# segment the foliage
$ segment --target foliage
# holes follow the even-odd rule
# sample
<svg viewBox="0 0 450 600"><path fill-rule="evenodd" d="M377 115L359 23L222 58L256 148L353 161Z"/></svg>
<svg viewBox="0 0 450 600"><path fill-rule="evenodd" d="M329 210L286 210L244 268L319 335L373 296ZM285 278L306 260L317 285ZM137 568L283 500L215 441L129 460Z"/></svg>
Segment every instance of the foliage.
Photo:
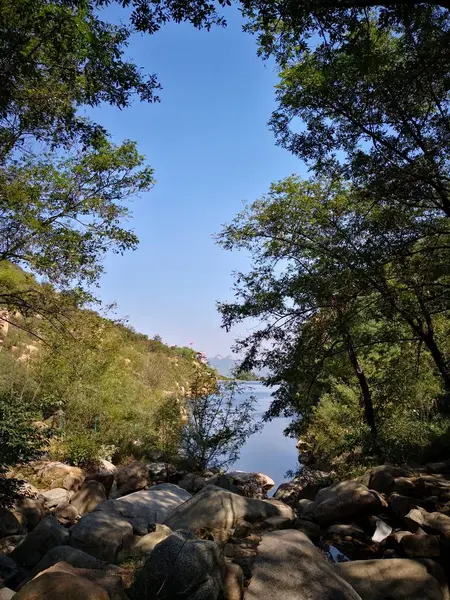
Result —
<svg viewBox="0 0 450 600"><path fill-rule="evenodd" d="M5 351L0 351L0 505L5 505L12 501L20 485L20 480L5 477L11 467L39 458L46 449L49 441L50 433L48 429L35 423L40 414L40 404L37 390L32 379L28 375L26 367L10 360Z"/></svg>
<svg viewBox="0 0 450 600"><path fill-rule="evenodd" d="M236 368L232 373L232 378L241 381L258 381L260 378L257 374L252 371L241 369L243 368L237 367Z"/></svg>
<svg viewBox="0 0 450 600"><path fill-rule="evenodd" d="M196 383L191 395L186 404L187 414L188 419L183 429L181 441L181 449L184 457L195 469L202 470L209 468L224 468L235 462L239 457L239 452L248 437L260 429L260 425L254 421L255 398L250 396L242 400L236 398L244 393L245 389L235 382L222 382L214 393L205 393Z"/></svg>

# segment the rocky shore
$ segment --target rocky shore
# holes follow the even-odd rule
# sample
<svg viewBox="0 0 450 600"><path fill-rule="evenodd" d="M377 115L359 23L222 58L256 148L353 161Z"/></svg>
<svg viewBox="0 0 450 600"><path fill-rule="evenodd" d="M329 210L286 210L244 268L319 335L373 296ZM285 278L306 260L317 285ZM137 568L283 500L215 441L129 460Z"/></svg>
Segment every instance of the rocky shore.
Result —
<svg viewBox="0 0 450 600"><path fill-rule="evenodd" d="M118 468L105 460L95 472L85 473L80 469L56 462L34 463L31 483L23 484L23 496L7 509L0 509L0 600L55 600L60 598L100 600L152 599L209 600L266 600L274 596L283 600L449 600L450 498L450 461L411 468L383 465L370 470L359 480L331 482L327 474L309 473L279 487L271 499L266 496L275 483L263 473L185 473L166 463L134 463Z"/></svg>

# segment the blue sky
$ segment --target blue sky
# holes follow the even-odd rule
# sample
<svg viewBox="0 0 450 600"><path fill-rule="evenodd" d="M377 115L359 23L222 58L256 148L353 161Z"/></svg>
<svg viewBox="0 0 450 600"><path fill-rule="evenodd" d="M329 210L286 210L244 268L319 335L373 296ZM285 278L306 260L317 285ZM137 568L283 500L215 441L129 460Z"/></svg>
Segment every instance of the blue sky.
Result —
<svg viewBox="0 0 450 600"><path fill-rule="evenodd" d="M232 270L245 269L248 259L244 254L227 252L215 245L212 236L241 209L243 200L251 201L267 191L271 182L295 172L305 174L305 168L299 160L276 146L267 122L274 107L274 87L277 81L275 68L256 57L256 39L241 31L240 15L230 9L227 13L228 28L199 31L188 25L171 24L153 36L134 36L128 50L129 56L148 73L156 73L163 87L160 104L135 104L122 112L107 106L88 112L111 132L114 140L134 139L154 170L157 183L155 189L132 202L133 226L141 241L138 250L122 256L110 255L105 262L106 273L102 279L99 296L106 303L117 302L117 316L126 317L137 330L152 336L158 333L168 344L187 345L192 341L195 347L211 356L217 353L228 354L236 335L246 333L244 325L227 335L220 327L220 317L216 310L215 301L232 299Z"/></svg>

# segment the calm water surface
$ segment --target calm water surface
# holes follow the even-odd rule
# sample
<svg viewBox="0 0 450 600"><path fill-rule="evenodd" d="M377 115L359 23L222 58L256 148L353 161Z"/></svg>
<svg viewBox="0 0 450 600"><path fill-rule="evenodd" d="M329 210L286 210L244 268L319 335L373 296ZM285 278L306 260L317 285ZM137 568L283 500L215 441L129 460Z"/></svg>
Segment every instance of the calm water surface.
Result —
<svg viewBox="0 0 450 600"><path fill-rule="evenodd" d="M263 472L271 477L275 481L275 485L271 492L275 492L279 484L286 480L285 474L290 469L295 470L298 465L297 459L298 453L295 446L296 442L294 438L288 438L283 435L283 431L289 423L289 419L279 417L265 424L262 431L251 436L241 450L240 459L229 470L240 470L248 472ZM270 404L273 388L268 388L259 382L245 383L245 396L254 395L257 400L256 408L257 412L257 417L260 421Z"/></svg>

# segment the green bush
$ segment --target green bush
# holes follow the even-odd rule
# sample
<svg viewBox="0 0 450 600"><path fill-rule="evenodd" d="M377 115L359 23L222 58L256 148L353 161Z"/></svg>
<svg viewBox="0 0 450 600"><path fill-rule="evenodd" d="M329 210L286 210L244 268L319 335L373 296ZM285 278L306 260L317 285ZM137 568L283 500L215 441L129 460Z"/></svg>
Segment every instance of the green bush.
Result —
<svg viewBox="0 0 450 600"><path fill-rule="evenodd" d="M62 441L62 446L64 454L64 459L70 464L80 467L85 467L96 463L99 459L102 445L99 436L94 432L71 432L65 435Z"/></svg>

